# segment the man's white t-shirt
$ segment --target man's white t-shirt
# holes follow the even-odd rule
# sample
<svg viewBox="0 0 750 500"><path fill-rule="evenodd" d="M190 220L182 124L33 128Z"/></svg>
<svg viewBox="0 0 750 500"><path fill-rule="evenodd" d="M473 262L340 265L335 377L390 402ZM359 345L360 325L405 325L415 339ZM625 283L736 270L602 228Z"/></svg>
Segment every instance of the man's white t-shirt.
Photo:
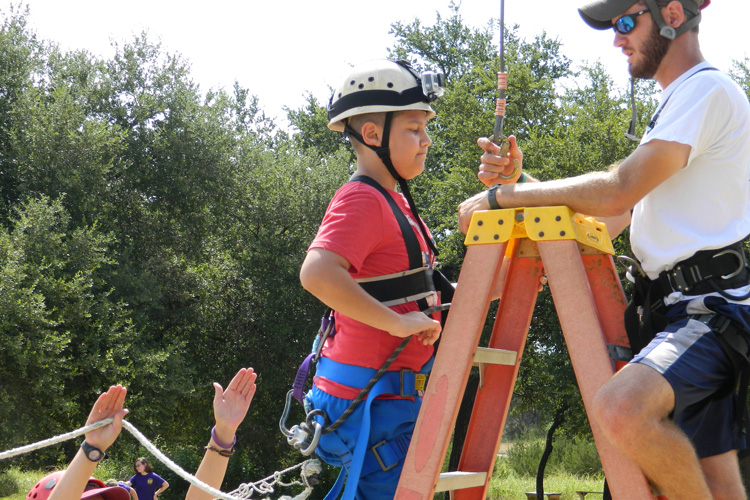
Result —
<svg viewBox="0 0 750 500"><path fill-rule="evenodd" d="M719 71L702 69L712 67L702 62L685 73L663 90L660 107L666 102L654 127L643 136L641 145L656 139L690 145L691 149L687 165L657 187L636 204L632 214L630 238L632 250L651 279L700 250L721 248L743 239L750 233L750 107L747 97L736 83Z"/></svg>

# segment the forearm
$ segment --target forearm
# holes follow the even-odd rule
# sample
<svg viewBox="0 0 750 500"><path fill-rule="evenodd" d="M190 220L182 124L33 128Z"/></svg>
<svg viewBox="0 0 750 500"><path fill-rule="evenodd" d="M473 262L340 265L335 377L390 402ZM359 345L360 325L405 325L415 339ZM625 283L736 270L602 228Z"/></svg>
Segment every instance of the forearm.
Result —
<svg viewBox="0 0 750 500"><path fill-rule="evenodd" d="M62 478L52 491L49 500L68 500L81 497L88 481L97 466L97 462L90 461L85 455L83 451L79 449L73 460L71 462Z"/></svg>
<svg viewBox="0 0 750 500"><path fill-rule="evenodd" d="M400 315L391 309L385 306L367 293L350 275L346 267L339 265L331 265L330 259L336 259L335 254L327 251L309 252L301 271L300 277L303 287L328 306L346 316L375 328L391 332L398 328Z"/></svg>
<svg viewBox="0 0 750 500"><path fill-rule="evenodd" d="M165 491L169 487L169 483L165 481L156 491L155 494L158 495L159 495Z"/></svg>
<svg viewBox="0 0 750 500"><path fill-rule="evenodd" d="M200 465L196 473L196 478L216 489L220 489L228 467L229 457L223 456L215 450L207 449ZM191 484L185 500L212 500L214 496ZM208 445L219 450L224 449L211 438Z"/></svg>
<svg viewBox="0 0 750 500"><path fill-rule="evenodd" d="M631 203L623 194L627 192L619 182L615 173L611 172L594 172L580 176L543 182L530 182L502 186L496 193L497 200L502 208L511 208L533 206L557 206L562 205L570 207L574 211L595 216L618 216L633 207Z"/></svg>

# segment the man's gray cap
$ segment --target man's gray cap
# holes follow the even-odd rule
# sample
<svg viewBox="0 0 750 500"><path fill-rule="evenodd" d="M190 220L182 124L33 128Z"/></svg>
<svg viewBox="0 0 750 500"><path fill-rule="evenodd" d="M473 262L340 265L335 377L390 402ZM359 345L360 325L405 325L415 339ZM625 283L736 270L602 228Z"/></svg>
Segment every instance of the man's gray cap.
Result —
<svg viewBox="0 0 750 500"><path fill-rule="evenodd" d="M636 0L597 0L579 8L579 12L584 21L594 29L603 30L612 28L612 19L618 17L626 11L638 1Z"/></svg>
<svg viewBox="0 0 750 500"><path fill-rule="evenodd" d="M632 6L637 3L637 0L597 0L578 9L580 14L583 19L590 27L600 30L610 29L612 26L611 20L620 16ZM701 10L710 4L710 0L679 0L685 7L690 7L688 10L694 15L698 12L691 9L698 6Z"/></svg>

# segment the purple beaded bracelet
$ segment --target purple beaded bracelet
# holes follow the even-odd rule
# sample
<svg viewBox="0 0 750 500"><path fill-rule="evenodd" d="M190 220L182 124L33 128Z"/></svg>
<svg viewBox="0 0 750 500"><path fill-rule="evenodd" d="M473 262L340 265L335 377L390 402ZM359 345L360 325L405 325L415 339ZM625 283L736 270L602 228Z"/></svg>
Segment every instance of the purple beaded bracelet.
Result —
<svg viewBox="0 0 750 500"><path fill-rule="evenodd" d="M215 426L214 426L211 431L211 437L216 444L222 448L229 449L233 449L236 444L237 438L235 434L233 441L230 445L228 445L218 440L215 430Z"/></svg>

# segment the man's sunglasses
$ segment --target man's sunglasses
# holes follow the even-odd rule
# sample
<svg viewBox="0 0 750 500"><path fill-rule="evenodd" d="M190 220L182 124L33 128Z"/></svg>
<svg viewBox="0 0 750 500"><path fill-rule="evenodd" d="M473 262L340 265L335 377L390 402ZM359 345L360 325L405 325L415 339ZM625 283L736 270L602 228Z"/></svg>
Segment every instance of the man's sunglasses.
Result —
<svg viewBox="0 0 750 500"><path fill-rule="evenodd" d="M647 8L638 12L622 16L615 21L612 27L616 32L624 35L629 33L635 28L636 24L636 18L641 15L649 11Z"/></svg>

